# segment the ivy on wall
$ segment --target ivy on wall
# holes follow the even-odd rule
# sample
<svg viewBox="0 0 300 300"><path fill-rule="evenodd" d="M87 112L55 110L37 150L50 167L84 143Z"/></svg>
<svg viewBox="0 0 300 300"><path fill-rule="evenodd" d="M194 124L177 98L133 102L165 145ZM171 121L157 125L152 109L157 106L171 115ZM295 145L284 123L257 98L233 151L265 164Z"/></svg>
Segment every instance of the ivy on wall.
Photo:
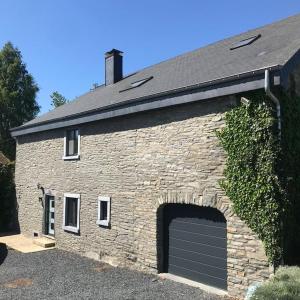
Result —
<svg viewBox="0 0 300 300"><path fill-rule="evenodd" d="M279 176L280 154L280 146L277 129L277 121L273 105L267 98L263 92L260 93L247 95L245 96L251 101L247 105L241 104L228 111L225 115L225 126L222 130L217 132L219 138L222 146L227 154L226 167L224 171L224 179L220 183L233 204L233 210L258 236L262 241L265 247L266 254L270 262L277 265L282 257L282 229L281 222L284 212L283 208L286 201L286 193L282 186Z"/></svg>
<svg viewBox="0 0 300 300"><path fill-rule="evenodd" d="M263 241L268 260L276 266L283 259L284 263L289 265L300 264L300 149L300 97L295 94L295 88L291 91L285 92L281 90L276 91L281 104L282 114L282 122L281 141L278 137L278 122L274 105L267 97L263 91L248 94L244 96L250 100L249 104L239 104L225 114L225 127L216 133L227 155L226 166L224 172L224 179L219 183L232 202L234 211L258 236Z"/></svg>

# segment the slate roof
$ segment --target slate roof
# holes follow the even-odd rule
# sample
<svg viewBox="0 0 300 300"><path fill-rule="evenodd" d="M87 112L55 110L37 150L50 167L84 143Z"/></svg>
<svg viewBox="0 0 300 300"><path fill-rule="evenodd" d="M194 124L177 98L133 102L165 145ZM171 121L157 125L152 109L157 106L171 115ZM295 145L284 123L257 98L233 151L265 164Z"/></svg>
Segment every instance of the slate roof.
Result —
<svg viewBox="0 0 300 300"><path fill-rule="evenodd" d="M129 76L114 84L107 86L102 86L79 97L67 104L57 108L22 125L26 127L35 126L42 123L53 122L54 120L77 115L91 111L100 110L130 100L134 101L144 97L150 97L161 93L192 86L234 76L245 73L263 69L274 66L284 66L300 48L300 14L299 14L277 22L237 35L184 54L143 69ZM251 44L247 46L232 50L230 49L234 43L261 33L261 37ZM129 87L131 83L152 76L154 77L139 87L120 92Z"/></svg>

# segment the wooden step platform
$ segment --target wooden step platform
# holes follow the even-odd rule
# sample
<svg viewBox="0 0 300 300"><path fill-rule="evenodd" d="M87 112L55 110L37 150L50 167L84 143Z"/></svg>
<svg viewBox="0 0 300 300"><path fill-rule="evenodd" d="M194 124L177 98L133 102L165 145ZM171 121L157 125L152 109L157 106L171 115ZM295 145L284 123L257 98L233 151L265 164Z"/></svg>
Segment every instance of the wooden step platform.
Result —
<svg viewBox="0 0 300 300"><path fill-rule="evenodd" d="M44 242L42 247L38 242L36 243L33 243L37 240L41 238L33 238L19 234L11 233L7 233L5 234L1 234L0 237L0 244L5 244L8 249L13 249L20 252L25 253L30 253L40 251L46 251L54 248L54 246L46 248L45 249L44 244ZM52 244L54 243L55 246L55 240L49 239L46 239L46 246L48 241L49 240L50 240Z"/></svg>
<svg viewBox="0 0 300 300"><path fill-rule="evenodd" d="M55 245L55 240L49 238L43 237L39 237L41 238L35 238L33 241L33 243L44 248L48 248L56 246Z"/></svg>

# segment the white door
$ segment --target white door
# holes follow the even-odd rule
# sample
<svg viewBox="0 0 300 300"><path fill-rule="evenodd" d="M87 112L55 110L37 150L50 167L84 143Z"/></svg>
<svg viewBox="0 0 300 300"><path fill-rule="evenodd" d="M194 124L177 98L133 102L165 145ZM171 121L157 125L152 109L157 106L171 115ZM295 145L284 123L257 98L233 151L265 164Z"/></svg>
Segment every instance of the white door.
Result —
<svg viewBox="0 0 300 300"><path fill-rule="evenodd" d="M50 235L54 235L55 212L55 204L54 197L49 197L49 205L48 226L48 234Z"/></svg>

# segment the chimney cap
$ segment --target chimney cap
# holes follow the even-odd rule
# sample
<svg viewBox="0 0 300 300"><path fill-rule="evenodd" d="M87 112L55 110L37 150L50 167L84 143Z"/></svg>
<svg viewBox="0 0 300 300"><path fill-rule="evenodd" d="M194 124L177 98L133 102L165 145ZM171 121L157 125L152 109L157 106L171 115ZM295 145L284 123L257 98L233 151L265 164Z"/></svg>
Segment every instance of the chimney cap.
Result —
<svg viewBox="0 0 300 300"><path fill-rule="evenodd" d="M123 53L123 52L117 49L114 49L113 47L113 49L105 53L105 56L108 57L112 56L113 55L122 55Z"/></svg>

